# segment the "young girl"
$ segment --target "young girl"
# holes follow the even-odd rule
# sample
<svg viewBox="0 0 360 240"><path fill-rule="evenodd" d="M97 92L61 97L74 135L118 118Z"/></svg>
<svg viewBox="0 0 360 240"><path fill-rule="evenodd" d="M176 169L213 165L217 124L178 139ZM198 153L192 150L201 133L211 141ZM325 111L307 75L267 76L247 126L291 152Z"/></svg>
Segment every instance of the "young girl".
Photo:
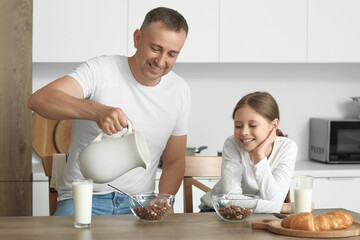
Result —
<svg viewBox="0 0 360 240"><path fill-rule="evenodd" d="M269 93L265 92L254 92L243 97L237 104L233 112L234 126L234 135L227 138L224 144L222 155L223 156L221 178L211 191L205 194L201 199L201 203L199 207L202 211L208 211L212 209L211 196L218 194L231 192L245 194L254 194L259 196L259 200L255 212L260 213L272 213L277 212L290 213L294 212L294 203L284 203L284 200L289 190L291 183L294 170L297 153L297 146L295 142L285 137L278 128L279 122L279 112L277 103Z"/></svg>

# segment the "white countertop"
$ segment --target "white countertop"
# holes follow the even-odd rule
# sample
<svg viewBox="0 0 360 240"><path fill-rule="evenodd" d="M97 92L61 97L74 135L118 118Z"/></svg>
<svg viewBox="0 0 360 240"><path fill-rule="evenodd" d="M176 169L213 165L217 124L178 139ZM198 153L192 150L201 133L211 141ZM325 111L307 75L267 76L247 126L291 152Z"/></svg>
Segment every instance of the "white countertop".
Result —
<svg viewBox="0 0 360 240"><path fill-rule="evenodd" d="M310 175L316 178L345 178L360 177L360 164L329 164L313 161L297 161L296 163L294 175ZM32 164L33 174L33 181L48 181L48 177L46 177L41 163L36 163ZM161 169L157 169L156 180L159 180L161 175Z"/></svg>
<svg viewBox="0 0 360 240"><path fill-rule="evenodd" d="M295 169L295 175L310 175L316 178L345 178L360 177L360 164L331 164L313 161L300 161L296 162Z"/></svg>
<svg viewBox="0 0 360 240"><path fill-rule="evenodd" d="M32 178L33 182L39 182L48 181L48 177L45 175L43 167L41 162L34 162L33 160L32 167Z"/></svg>

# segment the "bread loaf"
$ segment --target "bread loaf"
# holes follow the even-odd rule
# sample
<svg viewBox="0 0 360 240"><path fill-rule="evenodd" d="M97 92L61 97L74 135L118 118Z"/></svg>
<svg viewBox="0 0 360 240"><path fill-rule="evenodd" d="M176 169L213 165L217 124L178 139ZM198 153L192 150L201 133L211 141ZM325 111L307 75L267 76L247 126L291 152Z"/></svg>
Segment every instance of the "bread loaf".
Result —
<svg viewBox="0 0 360 240"><path fill-rule="evenodd" d="M353 224L353 220L352 216L348 213L340 211L334 211L336 212L331 212L323 215L315 216L311 213L302 213L291 215L286 218L282 220L281 225L282 227L287 228L300 230L315 231L322 231L333 230L344 229L348 228Z"/></svg>

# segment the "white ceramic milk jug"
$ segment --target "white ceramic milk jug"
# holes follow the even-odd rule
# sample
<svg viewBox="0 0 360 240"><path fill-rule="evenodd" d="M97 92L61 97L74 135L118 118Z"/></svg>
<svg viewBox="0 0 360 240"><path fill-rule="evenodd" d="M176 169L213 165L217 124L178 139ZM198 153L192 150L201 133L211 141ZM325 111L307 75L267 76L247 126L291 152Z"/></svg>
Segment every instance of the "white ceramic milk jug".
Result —
<svg viewBox="0 0 360 240"><path fill-rule="evenodd" d="M92 179L96 183L103 183L111 181L117 178L128 171L137 167L142 167L146 169L149 165L151 160L147 143L143 135L138 131L132 132L132 126L129 120L128 122L128 129L121 137L117 138L102 139L104 132L100 133L93 141L80 152L78 159L79 167L82 174L86 179Z"/></svg>

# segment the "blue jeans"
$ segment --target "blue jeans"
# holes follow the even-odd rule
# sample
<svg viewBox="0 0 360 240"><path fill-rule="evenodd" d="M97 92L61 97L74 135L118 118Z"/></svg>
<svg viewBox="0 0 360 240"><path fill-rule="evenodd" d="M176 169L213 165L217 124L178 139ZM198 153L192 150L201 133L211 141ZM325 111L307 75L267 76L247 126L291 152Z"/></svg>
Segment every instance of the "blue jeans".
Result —
<svg viewBox="0 0 360 240"><path fill-rule="evenodd" d="M129 204L129 201L127 196L121 193L114 192L109 194L99 195L93 195L92 204L92 215L103 215L124 214L130 214L131 212ZM73 216L74 213L73 208L73 199L67 199L65 200L59 201L54 216L62 216L69 215Z"/></svg>

